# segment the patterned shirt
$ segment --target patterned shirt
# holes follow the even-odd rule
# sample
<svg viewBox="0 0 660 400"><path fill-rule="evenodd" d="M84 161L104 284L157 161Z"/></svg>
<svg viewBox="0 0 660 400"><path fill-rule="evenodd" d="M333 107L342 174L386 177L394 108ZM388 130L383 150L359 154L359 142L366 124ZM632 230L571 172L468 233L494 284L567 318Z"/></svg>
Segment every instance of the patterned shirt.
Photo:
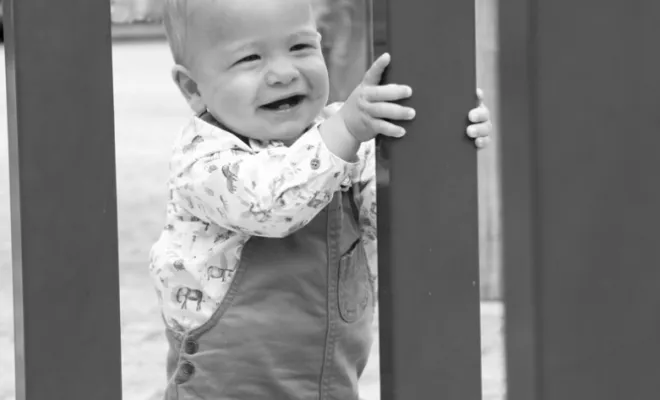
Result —
<svg viewBox="0 0 660 400"><path fill-rule="evenodd" d="M166 322L175 330L183 331L195 328L207 321L220 304L230 286L245 244L252 236L285 237L306 225L329 203L336 191L353 189L355 201L360 210L360 226L370 268L375 277L377 271L375 149L373 140L362 144L358 152L358 161L354 163L344 161L329 150L320 136L319 125L342 106L335 103L325 108L312 127L289 147L278 141L263 142L251 139L244 141L235 135L197 117L193 117L176 140L170 165L169 192L166 214L166 225L150 253L150 270Z"/></svg>

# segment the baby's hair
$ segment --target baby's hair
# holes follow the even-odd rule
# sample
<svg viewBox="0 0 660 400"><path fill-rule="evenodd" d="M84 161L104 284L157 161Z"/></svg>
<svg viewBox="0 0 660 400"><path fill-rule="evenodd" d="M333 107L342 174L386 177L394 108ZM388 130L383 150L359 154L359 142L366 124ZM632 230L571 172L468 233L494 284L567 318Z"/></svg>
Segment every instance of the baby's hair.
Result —
<svg viewBox="0 0 660 400"><path fill-rule="evenodd" d="M182 65L186 65L186 43L188 32L188 0L165 0L164 9L164 16L163 21L169 44L175 63Z"/></svg>
<svg viewBox="0 0 660 400"><path fill-rule="evenodd" d="M190 26L191 13L200 12L197 6L201 5L194 2L204 2L209 3L218 0L164 0L163 21L168 41L175 63L185 66L190 61L186 46L188 38ZM324 0L315 2L321 4L325 4L328 0ZM193 2L192 7L189 8L189 1ZM314 9L310 0L310 7ZM338 0L346 2L346 0Z"/></svg>

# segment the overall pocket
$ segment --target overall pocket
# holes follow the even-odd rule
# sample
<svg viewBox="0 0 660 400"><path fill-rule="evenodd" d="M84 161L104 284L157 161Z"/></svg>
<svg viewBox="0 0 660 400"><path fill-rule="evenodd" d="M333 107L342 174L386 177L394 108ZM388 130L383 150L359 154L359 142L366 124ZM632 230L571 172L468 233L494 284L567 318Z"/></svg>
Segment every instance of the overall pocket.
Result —
<svg viewBox="0 0 660 400"><path fill-rule="evenodd" d="M371 293L372 292L370 279L365 250L359 238L348 252L340 258L338 272L338 302L339 314L344 321L351 323L360 319L369 305Z"/></svg>

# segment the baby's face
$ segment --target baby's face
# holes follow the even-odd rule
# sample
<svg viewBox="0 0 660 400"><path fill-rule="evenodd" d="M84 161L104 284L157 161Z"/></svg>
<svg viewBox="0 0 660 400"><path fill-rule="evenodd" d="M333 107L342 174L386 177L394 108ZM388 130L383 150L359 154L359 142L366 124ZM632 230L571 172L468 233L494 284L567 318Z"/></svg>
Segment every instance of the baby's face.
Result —
<svg viewBox="0 0 660 400"><path fill-rule="evenodd" d="M208 0L202 2L208 5L193 13L194 24L188 44L193 46L191 71L202 99L208 110L216 119L238 134L260 140L280 140L289 141L298 137L313 121L328 101L328 72L322 55L319 36L308 0Z"/></svg>

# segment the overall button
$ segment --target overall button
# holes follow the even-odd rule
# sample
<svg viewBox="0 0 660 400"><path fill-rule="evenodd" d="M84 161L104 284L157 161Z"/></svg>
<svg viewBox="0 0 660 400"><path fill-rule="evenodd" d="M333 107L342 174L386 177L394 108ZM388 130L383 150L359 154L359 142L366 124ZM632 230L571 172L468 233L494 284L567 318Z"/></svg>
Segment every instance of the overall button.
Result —
<svg viewBox="0 0 660 400"><path fill-rule="evenodd" d="M185 343L185 353L191 355L195 354L198 350L198 344L195 340L191 339L188 339Z"/></svg>
<svg viewBox="0 0 660 400"><path fill-rule="evenodd" d="M190 378L194 373L195 372L195 368L193 364L187 361L186 361L180 364L179 371L176 377L176 383L179 384L183 383L189 380Z"/></svg>

